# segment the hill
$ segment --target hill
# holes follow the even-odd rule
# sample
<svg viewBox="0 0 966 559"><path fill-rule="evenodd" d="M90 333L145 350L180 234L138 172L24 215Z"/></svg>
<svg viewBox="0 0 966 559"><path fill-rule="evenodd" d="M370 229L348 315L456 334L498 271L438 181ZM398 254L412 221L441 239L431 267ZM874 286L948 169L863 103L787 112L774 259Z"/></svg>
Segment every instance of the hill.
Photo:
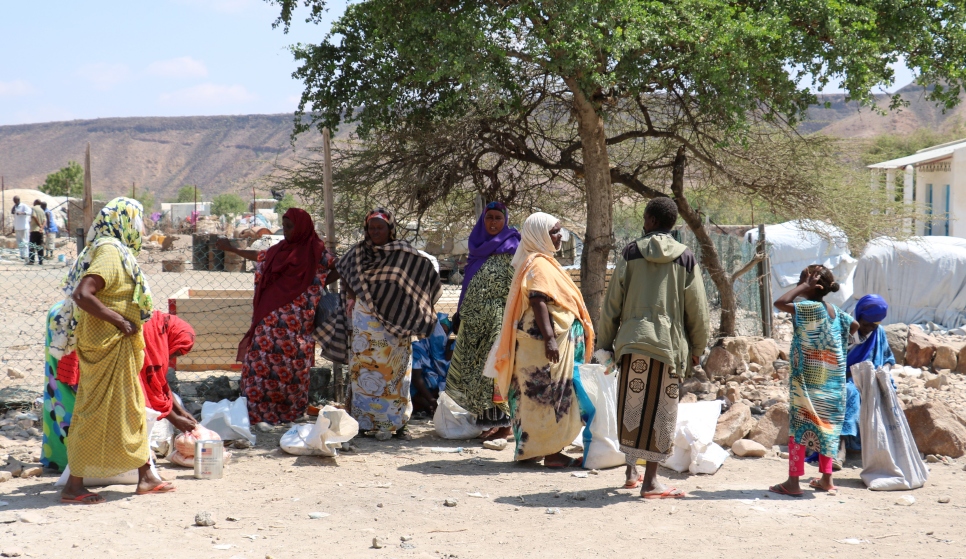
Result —
<svg viewBox="0 0 966 559"><path fill-rule="evenodd" d="M7 188L35 188L43 182L46 175L66 165L69 160L82 162L87 142L92 146L92 179L95 192L110 196L129 192L133 181L139 189L150 189L160 201L175 196L177 189L184 184L196 184L208 197L220 192L249 192L254 180L271 172L274 160L291 161L295 153L290 141L293 119L292 114L231 116L116 118L8 126L0 126L0 174L4 175ZM321 145L321 136L317 133L308 133L299 137L298 149Z"/></svg>

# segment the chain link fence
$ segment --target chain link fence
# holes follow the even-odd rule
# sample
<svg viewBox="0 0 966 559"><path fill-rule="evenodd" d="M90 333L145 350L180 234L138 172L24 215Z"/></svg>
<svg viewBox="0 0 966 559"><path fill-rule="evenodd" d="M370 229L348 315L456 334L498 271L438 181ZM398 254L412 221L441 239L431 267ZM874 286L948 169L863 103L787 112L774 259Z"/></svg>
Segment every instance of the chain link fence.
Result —
<svg viewBox="0 0 966 559"><path fill-rule="evenodd" d="M196 333L195 346L189 354L177 359L173 375L168 374L172 389L182 397L190 411L199 410L202 402L237 398L241 364L235 362L238 344L250 325L252 315L253 263L215 249L216 234L197 233L156 236L146 242L138 260L151 285L157 310L173 313L191 324ZM46 258L43 265L26 265L16 248L0 248L0 400L0 408L26 407L41 397L44 387L46 316L52 305L65 297L60 287L70 265L76 257L76 244L73 239L59 238L53 258ZM318 351L310 385L310 401L316 403L341 399L336 388L345 386L338 372L332 374L332 364L322 359ZM451 314L455 312L460 286L446 285L436 311ZM251 248L267 248L267 238L255 242ZM237 246L247 247L248 241L236 240Z"/></svg>

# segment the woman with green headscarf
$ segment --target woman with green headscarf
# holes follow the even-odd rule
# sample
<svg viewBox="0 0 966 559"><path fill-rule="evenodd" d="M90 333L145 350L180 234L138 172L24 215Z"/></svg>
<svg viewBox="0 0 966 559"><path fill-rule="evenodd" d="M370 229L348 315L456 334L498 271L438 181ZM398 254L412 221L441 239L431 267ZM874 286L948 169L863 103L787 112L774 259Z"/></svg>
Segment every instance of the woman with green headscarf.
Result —
<svg viewBox="0 0 966 559"><path fill-rule="evenodd" d="M104 497L84 490L83 477L107 478L135 469L139 472L138 494L169 492L175 487L161 480L150 469L144 397L138 380L144 357L143 323L149 320L153 305L150 289L136 259L141 247L143 209L140 203L128 198L115 198L95 218L87 237L87 244L68 274L64 287L67 298L53 322L50 352L57 359L76 349L80 370L80 374L71 426L66 442L71 474L61 494L61 502L73 504L96 504L104 502Z"/></svg>

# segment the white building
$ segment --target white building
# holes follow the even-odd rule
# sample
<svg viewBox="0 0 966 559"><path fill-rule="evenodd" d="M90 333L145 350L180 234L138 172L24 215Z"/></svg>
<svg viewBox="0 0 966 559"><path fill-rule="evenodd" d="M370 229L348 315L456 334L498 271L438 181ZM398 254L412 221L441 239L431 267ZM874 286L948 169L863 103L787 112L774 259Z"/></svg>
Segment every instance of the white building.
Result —
<svg viewBox="0 0 966 559"><path fill-rule="evenodd" d="M885 174L885 187L887 191L900 193L907 204L915 204L917 215L925 217L907 225L916 235L966 237L966 138L924 149L910 156L870 165L873 172L872 185L874 189L880 187L883 170Z"/></svg>

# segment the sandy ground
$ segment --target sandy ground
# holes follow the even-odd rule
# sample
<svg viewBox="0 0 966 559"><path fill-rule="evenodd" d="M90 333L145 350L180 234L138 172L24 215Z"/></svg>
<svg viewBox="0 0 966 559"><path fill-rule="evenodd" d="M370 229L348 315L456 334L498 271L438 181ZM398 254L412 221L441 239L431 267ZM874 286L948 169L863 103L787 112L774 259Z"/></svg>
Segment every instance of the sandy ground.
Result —
<svg viewBox="0 0 966 559"><path fill-rule="evenodd" d="M413 557L449 558L532 557L812 557L966 557L966 476L962 459L952 465L935 465L925 488L910 492L875 493L864 489L854 460L835 478L841 489L836 496L809 491L800 499L770 495L764 488L785 478L786 460L729 458L716 475L684 476L662 469L660 474L690 495L682 501L643 501L634 490L618 489L624 480L622 467L574 478L576 470L554 471L511 463L512 446L500 452L482 449L477 441L454 442L437 439L428 422L415 425L415 440L382 442L360 438L353 441L359 452L328 459L288 456L277 450L278 433L260 434L257 446L249 450L237 450L222 480L195 480L188 469L174 469L163 459L165 476L176 477L177 493L134 497L133 487L113 486L101 490L108 503L94 506L60 505L54 476L13 480L0 485L0 551L19 548L25 557L288 558L315 556L392 558ZM194 527L194 516L207 510L218 523L213 527ZM434 452L433 447L454 448L461 444L467 450L462 454ZM916 502L908 507L895 504L902 496L913 496ZM382 538L385 548L373 549L373 538ZM313 512L327 513L324 519L310 519ZM446 499L457 500L457 507L443 506ZM941 496L951 496L951 503L939 504Z"/></svg>

